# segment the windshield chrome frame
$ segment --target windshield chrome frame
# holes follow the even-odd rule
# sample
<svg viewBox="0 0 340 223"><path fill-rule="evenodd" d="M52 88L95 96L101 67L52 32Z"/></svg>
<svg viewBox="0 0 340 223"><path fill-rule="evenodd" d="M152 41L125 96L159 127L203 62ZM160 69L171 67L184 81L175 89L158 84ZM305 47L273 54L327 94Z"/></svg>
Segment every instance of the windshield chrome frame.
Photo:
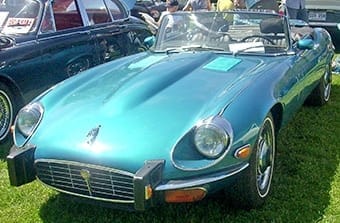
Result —
<svg viewBox="0 0 340 223"><path fill-rule="evenodd" d="M174 13L173 15L191 16L195 15L199 16L201 14L211 13L212 14L217 15L221 13L241 14L256 15L254 14L262 15L270 17L271 16L275 17L282 18L284 31L284 36L286 43L285 48L283 48L283 52L266 53L242 52L242 54L257 55L267 56L268 55L273 56L280 55L284 55L288 54L293 51L292 39L290 38L291 34L289 26L289 20L287 16L278 14L274 11L270 10L228 10L230 11L220 12L215 11L205 12L184 12L182 11ZM151 49L155 52L168 52L168 49L161 49L161 45L163 44L163 40L165 33L166 23L164 19L159 28L159 29L156 35L156 40L154 45ZM229 54L233 52L227 51L220 52L222 51L215 51L221 53L227 53ZM179 52L181 47L178 46L178 51L174 50L170 52Z"/></svg>

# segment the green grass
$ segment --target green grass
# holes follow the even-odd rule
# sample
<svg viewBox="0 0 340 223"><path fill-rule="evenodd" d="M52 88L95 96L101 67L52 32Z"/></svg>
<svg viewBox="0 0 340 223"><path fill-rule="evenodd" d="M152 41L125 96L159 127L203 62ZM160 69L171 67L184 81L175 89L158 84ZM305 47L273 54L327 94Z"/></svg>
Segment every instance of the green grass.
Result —
<svg viewBox="0 0 340 223"><path fill-rule="evenodd" d="M278 144L277 164L273 183L273 189L270 199L262 208L248 211L236 209L229 205L227 200L224 200L223 196L210 198L197 203L187 204L168 204L140 213L128 212L81 203L75 202L60 194L43 186L38 181L18 188L9 186L6 164L4 160L5 152L0 153L0 223L27 222L64 223L77 222L114 222L133 223L137 222L188 223L221 222L271 222L275 223L306 222L340 222L340 103L340 75L333 77L333 90L330 102L325 106L320 108L310 107L303 107L289 124L279 133Z"/></svg>

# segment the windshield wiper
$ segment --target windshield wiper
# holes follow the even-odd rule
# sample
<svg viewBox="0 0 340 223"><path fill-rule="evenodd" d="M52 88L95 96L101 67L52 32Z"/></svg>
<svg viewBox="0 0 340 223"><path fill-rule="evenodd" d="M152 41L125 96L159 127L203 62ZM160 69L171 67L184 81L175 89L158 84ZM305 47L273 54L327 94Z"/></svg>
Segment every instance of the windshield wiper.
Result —
<svg viewBox="0 0 340 223"><path fill-rule="evenodd" d="M256 46L252 46L244 48L239 50L233 51L233 56L239 55L238 54L246 51L251 49L262 48L264 49L264 46L262 45L258 45ZM258 51L247 51L250 52L255 52L255 53Z"/></svg>
<svg viewBox="0 0 340 223"><path fill-rule="evenodd" d="M166 50L166 53L175 52L185 51L196 50L205 50L222 51L226 51L222 48L208 46L198 45L191 45L189 46L184 46L176 48L170 48Z"/></svg>
<svg viewBox="0 0 340 223"><path fill-rule="evenodd" d="M209 50L220 51L224 51L224 49L223 48L208 46L196 45L198 46L189 46L181 47L185 50Z"/></svg>

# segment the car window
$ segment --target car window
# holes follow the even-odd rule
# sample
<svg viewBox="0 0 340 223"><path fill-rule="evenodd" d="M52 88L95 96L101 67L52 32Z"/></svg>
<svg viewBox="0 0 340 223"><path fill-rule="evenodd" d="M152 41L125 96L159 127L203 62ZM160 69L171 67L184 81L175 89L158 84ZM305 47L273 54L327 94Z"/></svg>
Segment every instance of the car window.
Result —
<svg viewBox="0 0 340 223"><path fill-rule="evenodd" d="M39 15L41 11L42 6L40 2L35 0L19 0L15 1L3 1L0 5L0 29L2 33L11 34L26 34L34 30L36 26L39 19Z"/></svg>
<svg viewBox="0 0 340 223"><path fill-rule="evenodd" d="M85 7L89 20L91 25L96 24L98 24L110 22L112 21L110 16L105 5L103 0L83 0L83 3Z"/></svg>
<svg viewBox="0 0 340 223"><path fill-rule="evenodd" d="M52 11L51 4L47 4L46 7L45 14L42 21L40 31L41 33L54 32L55 30L54 22L53 19L53 15Z"/></svg>
<svg viewBox="0 0 340 223"><path fill-rule="evenodd" d="M53 11L55 22L57 32L58 30L62 30L70 28L74 28L83 26L83 24L79 10L77 5L75 1L73 0L55 0L52 2L53 6Z"/></svg>
<svg viewBox="0 0 340 223"><path fill-rule="evenodd" d="M105 0L106 4L108 7L112 15L115 20L122 19L127 17L127 13L126 12L122 6L121 4L116 3L116 1L112 0Z"/></svg>

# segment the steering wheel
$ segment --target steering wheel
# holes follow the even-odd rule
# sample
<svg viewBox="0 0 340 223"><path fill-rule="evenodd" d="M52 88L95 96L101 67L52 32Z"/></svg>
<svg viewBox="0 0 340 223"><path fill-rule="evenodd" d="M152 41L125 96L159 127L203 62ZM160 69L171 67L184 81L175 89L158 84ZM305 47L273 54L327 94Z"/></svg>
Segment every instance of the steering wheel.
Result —
<svg viewBox="0 0 340 223"><path fill-rule="evenodd" d="M222 36L227 36L231 41L232 39L232 38L229 33L227 33L229 29L229 25L227 24L223 24L225 25L220 26L217 31L216 34L219 36L224 37Z"/></svg>
<svg viewBox="0 0 340 223"><path fill-rule="evenodd" d="M252 39L254 39L253 41L257 40L258 39L263 39L264 41L264 43L270 43L272 45L277 45L272 41L274 40L272 40L268 37L260 35L253 35L245 37L239 41L242 42L251 42Z"/></svg>

